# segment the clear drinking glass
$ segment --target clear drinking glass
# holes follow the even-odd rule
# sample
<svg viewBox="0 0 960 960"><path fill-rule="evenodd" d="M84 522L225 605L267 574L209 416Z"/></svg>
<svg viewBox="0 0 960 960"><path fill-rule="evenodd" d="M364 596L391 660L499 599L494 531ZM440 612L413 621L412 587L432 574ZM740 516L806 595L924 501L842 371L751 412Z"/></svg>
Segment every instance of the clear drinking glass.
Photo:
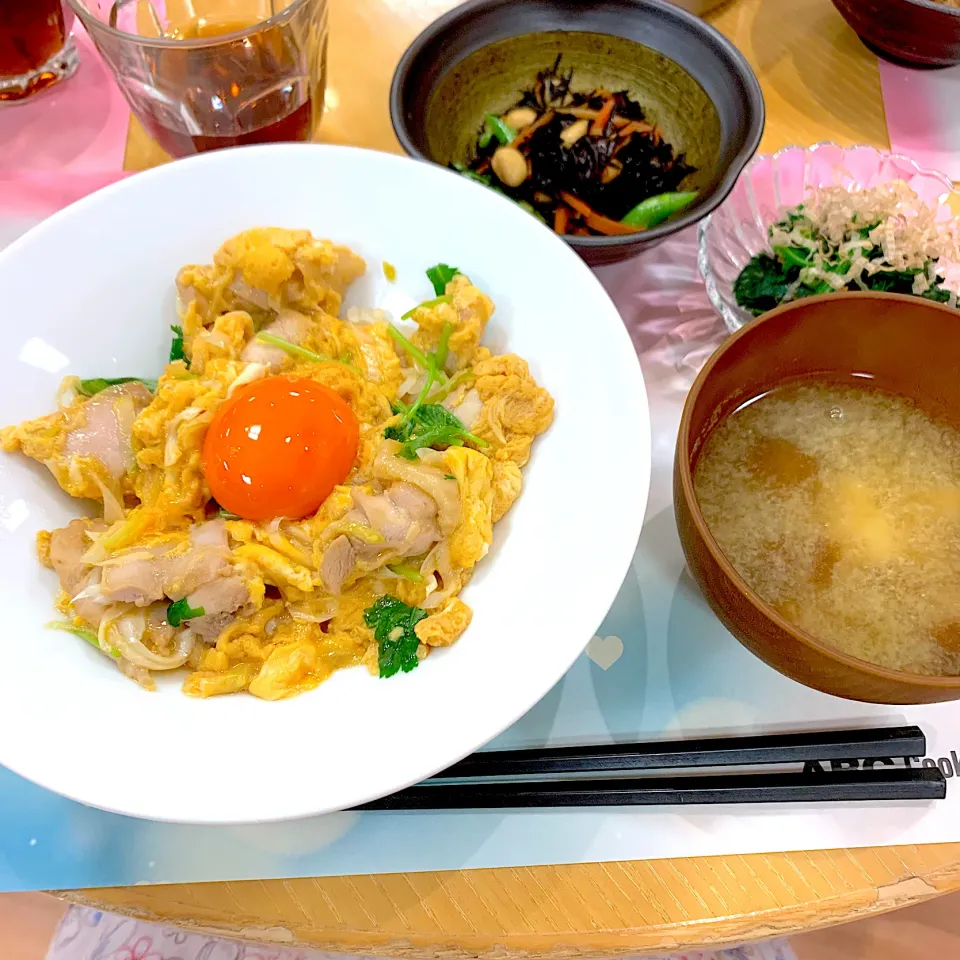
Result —
<svg viewBox="0 0 960 960"><path fill-rule="evenodd" d="M63 8L60 0L0 0L0 103L23 100L72 75L76 69L79 61L71 34L74 18L72 10Z"/></svg>
<svg viewBox="0 0 960 960"><path fill-rule="evenodd" d="M311 139L322 114L326 79L327 0L114 0L68 0L112 71L131 109L149 134L169 153L176 157L233 145Z"/></svg>

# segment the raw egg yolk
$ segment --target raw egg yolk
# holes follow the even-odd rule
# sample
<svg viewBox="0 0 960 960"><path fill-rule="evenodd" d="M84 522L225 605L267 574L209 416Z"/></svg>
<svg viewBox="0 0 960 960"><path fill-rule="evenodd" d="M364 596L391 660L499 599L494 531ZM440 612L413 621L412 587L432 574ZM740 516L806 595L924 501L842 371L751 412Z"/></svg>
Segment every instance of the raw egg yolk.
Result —
<svg viewBox="0 0 960 960"><path fill-rule="evenodd" d="M299 518L313 514L337 485L344 481L356 459L359 439L359 424L348 404L333 390L313 380L289 376L276 376L253 382L237 390L218 410L207 432L203 453L203 470L212 495L224 509L250 521L278 517Z"/></svg>

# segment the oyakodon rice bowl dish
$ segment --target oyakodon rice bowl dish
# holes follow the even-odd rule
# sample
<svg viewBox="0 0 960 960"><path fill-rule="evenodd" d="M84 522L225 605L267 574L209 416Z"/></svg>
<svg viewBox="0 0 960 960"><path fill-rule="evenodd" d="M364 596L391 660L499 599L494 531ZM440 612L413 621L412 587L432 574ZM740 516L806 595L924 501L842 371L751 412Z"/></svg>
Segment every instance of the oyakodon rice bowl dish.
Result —
<svg viewBox="0 0 960 960"><path fill-rule="evenodd" d="M200 697L245 691L271 701L309 690L341 667L362 664L382 678L412 670L434 647L452 645L470 624L471 611L458 595L492 542L492 528L519 496L532 441L552 423L553 401L517 355L494 355L480 343L495 304L456 268L440 263L426 271L434 294L394 324L382 311L339 311L343 292L366 268L354 252L300 230L255 227L224 242L209 265L186 265L176 277L179 305L168 364L159 377L64 380L56 412L1 430L2 446L44 463L67 494L101 502L103 514L37 535L38 559L57 573L61 589L55 604L63 618L51 624L85 638L141 686L153 688L152 672L188 668L183 692Z"/></svg>

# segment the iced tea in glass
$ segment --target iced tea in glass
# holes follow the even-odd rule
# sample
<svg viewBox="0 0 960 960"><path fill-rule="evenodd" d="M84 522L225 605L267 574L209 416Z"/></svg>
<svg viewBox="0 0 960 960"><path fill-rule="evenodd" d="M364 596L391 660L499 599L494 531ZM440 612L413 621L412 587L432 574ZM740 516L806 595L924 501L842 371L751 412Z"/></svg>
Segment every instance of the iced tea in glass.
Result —
<svg viewBox="0 0 960 960"><path fill-rule="evenodd" d="M78 64L78 58L70 32L74 19L72 10L64 9L60 0L0 0L0 103L23 100L72 75Z"/></svg>
<svg viewBox="0 0 960 960"><path fill-rule="evenodd" d="M322 112L326 72L327 0L115 0L69 0L113 72L117 82L142 126L166 151L176 157L241 144L311 139Z"/></svg>

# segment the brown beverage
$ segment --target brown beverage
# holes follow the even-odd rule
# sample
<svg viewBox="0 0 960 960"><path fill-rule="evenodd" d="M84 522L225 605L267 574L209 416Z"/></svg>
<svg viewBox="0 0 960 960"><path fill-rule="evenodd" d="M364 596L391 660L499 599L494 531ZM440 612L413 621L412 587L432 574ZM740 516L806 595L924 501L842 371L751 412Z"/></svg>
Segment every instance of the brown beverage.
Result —
<svg viewBox="0 0 960 960"><path fill-rule="evenodd" d="M176 88L199 133L186 130L182 115L172 116L167 104L157 102L158 108L141 117L144 126L165 150L176 157L230 146L267 142L310 140L313 127L313 100L318 97L322 100L323 90L312 89L302 52L292 44L288 35L280 28L268 27L232 42L225 41L223 51L217 58L200 61L175 48L159 51L154 69L158 82L168 89ZM167 34L171 39L197 39L222 36L249 29L254 23L198 18Z"/></svg>
<svg viewBox="0 0 960 960"><path fill-rule="evenodd" d="M60 0L0 0L0 79L28 75L47 62L63 48L68 33ZM62 76L51 70L32 79L28 90L7 87L0 83L0 100L20 99L54 83Z"/></svg>

